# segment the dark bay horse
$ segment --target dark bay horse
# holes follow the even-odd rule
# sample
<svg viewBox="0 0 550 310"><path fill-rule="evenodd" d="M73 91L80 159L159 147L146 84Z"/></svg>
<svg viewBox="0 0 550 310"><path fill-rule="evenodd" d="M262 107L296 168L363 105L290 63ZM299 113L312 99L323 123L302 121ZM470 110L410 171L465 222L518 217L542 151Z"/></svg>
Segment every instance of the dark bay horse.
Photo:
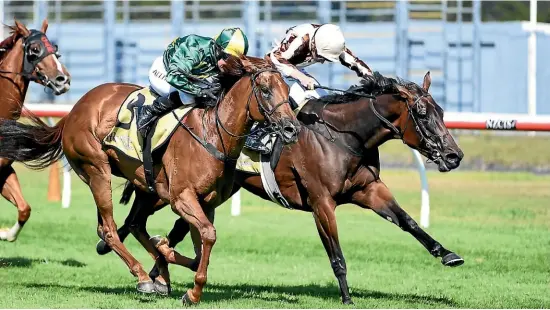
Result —
<svg viewBox="0 0 550 310"><path fill-rule="evenodd" d="M352 90L357 93L375 94L377 99L371 100L359 95L332 95L308 102L298 115L303 129L296 144L285 147L274 173L283 195L294 209L312 212L320 236L339 284L343 303L352 303L346 277L347 272L346 265L339 241L335 213L336 206L349 203L373 210L383 218L395 224L412 235L435 257L441 257L444 266L458 266L464 262L461 257L445 248L426 233L417 224L399 205L388 188L380 178L379 146L388 140L397 138L438 164L440 171L445 172L458 167L463 154L448 131L443 121L443 111L428 93L431 80L428 72L424 78L423 87L407 82L383 77L378 74ZM155 238L157 248L172 262L196 270L198 256L194 261L182 256L173 249L189 231L188 223L178 219L167 239ZM238 171L234 191L242 187L266 200L270 200L262 185L261 176ZM118 232L123 239L133 230L140 230L136 226L145 226L145 220L129 218ZM128 201L132 192L132 187L127 185L122 200ZM110 250L101 242L97 245L98 253L103 254ZM155 266L150 275L154 278L158 271ZM164 205L158 200L155 211Z"/></svg>
<svg viewBox="0 0 550 310"><path fill-rule="evenodd" d="M157 152L154 169L156 194L148 191L142 163L124 156L112 148L103 148L102 142L115 124L120 106L130 93L140 88L136 85L110 83L101 85L89 91L75 105L71 112L54 127L50 127L34 117L34 125L27 125L8 120L0 121L0 156L26 163L32 168L44 168L64 154L73 169L90 188L97 206L98 214L98 234L125 262L133 275L138 278L138 290L149 293L166 288L169 282L167 269L153 282L140 263L129 252L119 239L113 216L111 175L124 177L140 190L140 203L147 212L159 197L166 204L170 204L174 212L190 223L192 232L198 236L203 245L201 258L195 278L194 288L187 291L183 298L188 303L199 303L207 277L207 271L211 251L216 241L216 232L212 223L215 208L231 196L237 159L244 144L244 139L255 121L266 122L275 127L287 143L295 143L300 126L288 102L288 87L280 74L262 59L230 57L221 72L232 77L235 82L225 86L226 94L213 108L193 110L176 130L166 145ZM160 255L147 237L138 239L154 258Z"/></svg>
<svg viewBox="0 0 550 310"><path fill-rule="evenodd" d="M67 92L70 87L70 76L67 70L59 61L57 48L53 46L45 34L49 25L44 19L40 31L27 29L24 25L16 21L14 26L8 27L12 30L10 36L0 43L0 118L9 119L18 119L21 115L26 94L30 81L34 81L48 87L57 95ZM13 161L5 158L0 158L0 186L2 196L16 206L18 210L18 219L13 227L0 229L0 240L15 241L23 226L30 217L31 208L22 195L21 188L16 174L12 166Z"/></svg>

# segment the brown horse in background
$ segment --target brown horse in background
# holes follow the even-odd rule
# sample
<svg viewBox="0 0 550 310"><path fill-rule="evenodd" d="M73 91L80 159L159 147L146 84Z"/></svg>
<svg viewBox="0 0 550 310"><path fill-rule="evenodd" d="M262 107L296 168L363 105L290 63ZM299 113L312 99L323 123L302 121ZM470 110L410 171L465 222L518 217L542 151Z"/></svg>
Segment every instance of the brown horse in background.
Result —
<svg viewBox="0 0 550 310"><path fill-rule="evenodd" d="M400 139L410 147L418 150L425 156L437 163L441 172L446 172L458 167L464 155L448 131L443 120L443 112L428 92L431 81L429 73L424 76L423 88L413 83L383 77L376 73L374 77L364 81L364 85L350 89L351 94L333 95L309 101L297 115L303 127L297 143L284 149L274 172L282 194L292 208L312 213L320 236L339 284L343 304L352 303L347 282L347 268L339 242L335 210L338 205L351 203L365 209L372 209L379 215L413 235L434 257L441 257L444 266L460 266L464 261L460 256L446 249L423 230L416 223L399 205L388 188L380 178L379 146L391 139ZM191 261L173 250L189 231L189 224L178 219L167 238L155 238L156 248L174 263L196 270L197 261ZM267 200L271 200L263 188L261 176L237 171L234 193L241 187ZM124 239L131 231L143 229L146 219L136 217L128 217L124 226L119 229L119 235ZM132 186L126 186L122 201L126 202L131 198ZM97 245L98 254L106 254L109 250L103 241ZM156 265L149 275L153 278L159 273ZM163 202L158 200L155 211L163 207ZM369 99L367 94L376 94L375 99ZM136 196L133 209L140 198Z"/></svg>
<svg viewBox="0 0 550 310"><path fill-rule="evenodd" d="M40 31L27 29L24 25L16 21L14 26L8 27L12 30L10 36L0 43L0 118L9 119L18 119L21 115L26 93L31 80L50 88L57 96L66 92L70 89L70 76L66 68L59 62L57 48L53 46L45 34L48 27L47 20L44 20ZM21 188L16 174L12 166L13 161L5 158L0 158L0 186L2 196L16 206L18 210L18 220L12 228L0 229L0 240L15 241L23 226L30 217L31 208L22 195Z"/></svg>
<svg viewBox="0 0 550 310"><path fill-rule="evenodd" d="M285 143L295 143L300 127L288 101L288 88L281 75L262 59L252 59L230 57L222 70L232 82L223 86L228 93L211 108L192 110L173 134L168 142L154 154L155 193L149 192L142 162L128 158L114 148L104 148L102 142L116 123L119 109L129 94L141 87L136 85L111 83L101 85L89 91L77 102L71 112L52 128L34 117L34 125L27 125L8 120L0 122L0 156L22 162L35 161L28 164L31 168L45 168L64 154L77 175L90 187L98 209L98 234L125 262L133 275L138 278L138 291L150 293L157 291L164 292L168 289L169 281L167 266L161 269L161 274L153 282L140 263L129 252L119 238L113 216L111 177L115 175L127 179L139 189L139 203L145 213L160 198L163 202L172 206L172 210L191 225L192 233L198 236L203 246L194 288L187 291L183 298L188 304L200 302L203 288L207 281L207 271L211 251L216 241L216 233L213 223L214 209L228 199L232 192L236 162L244 145L244 139L255 121L269 123L282 136ZM160 256L147 235L141 235L139 241L155 259Z"/></svg>

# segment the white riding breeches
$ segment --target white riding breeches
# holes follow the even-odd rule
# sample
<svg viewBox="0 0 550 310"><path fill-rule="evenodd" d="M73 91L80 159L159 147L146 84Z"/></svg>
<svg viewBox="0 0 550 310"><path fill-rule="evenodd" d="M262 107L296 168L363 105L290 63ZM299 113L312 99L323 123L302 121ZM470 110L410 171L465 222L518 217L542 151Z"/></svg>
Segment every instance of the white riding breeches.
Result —
<svg viewBox="0 0 550 310"><path fill-rule="evenodd" d="M191 105L195 103L195 97L188 93L177 90L166 81L166 77L167 73L163 62L163 58L162 56L155 59L149 71L149 76L150 87L161 96L165 96L173 92L178 92L180 99L182 104L187 105Z"/></svg>
<svg viewBox="0 0 550 310"><path fill-rule="evenodd" d="M289 93L289 97L296 103L298 107L300 107L310 100L315 98L319 98L328 95L328 94L325 90L319 89L312 90L308 90L303 87L300 82L293 78L288 77L284 79L290 88ZM303 70L300 71L305 74L311 77L308 73Z"/></svg>

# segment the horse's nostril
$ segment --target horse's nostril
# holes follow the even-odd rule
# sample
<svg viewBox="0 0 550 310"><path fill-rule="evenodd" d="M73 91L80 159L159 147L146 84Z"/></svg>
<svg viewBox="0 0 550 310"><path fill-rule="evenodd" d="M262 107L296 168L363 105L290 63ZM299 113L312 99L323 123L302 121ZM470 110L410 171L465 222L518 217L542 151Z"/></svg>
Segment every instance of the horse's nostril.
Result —
<svg viewBox="0 0 550 310"><path fill-rule="evenodd" d="M60 84L65 83L67 81L67 77L64 75L58 75L55 79L56 82Z"/></svg>
<svg viewBox="0 0 550 310"><path fill-rule="evenodd" d="M460 160L460 158L458 154L454 153L448 153L450 154L446 154L445 157L448 162L456 162Z"/></svg>

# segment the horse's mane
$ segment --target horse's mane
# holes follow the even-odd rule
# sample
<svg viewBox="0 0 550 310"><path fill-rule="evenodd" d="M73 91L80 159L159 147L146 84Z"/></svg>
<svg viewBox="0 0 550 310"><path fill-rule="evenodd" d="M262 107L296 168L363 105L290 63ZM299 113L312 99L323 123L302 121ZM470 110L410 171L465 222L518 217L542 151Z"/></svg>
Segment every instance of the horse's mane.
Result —
<svg viewBox="0 0 550 310"><path fill-rule="evenodd" d="M361 79L360 84L352 86L347 90L358 94L357 95L348 93L342 94L337 93L326 96L320 98L319 101L323 103L334 104L340 104L358 100L363 97L359 94L375 95L390 94L394 94L398 93L397 87L400 86L412 92L422 92L422 88L418 85L416 83L405 80L398 77L396 78L385 77L377 71L371 76L367 76Z"/></svg>
<svg viewBox="0 0 550 310"><path fill-rule="evenodd" d="M15 44L19 38L22 34L18 32L18 31L17 27L3 24L0 26L4 26L9 28L10 30L10 35L2 41L0 43L0 59L1 59L5 56L6 52L7 51L11 49Z"/></svg>

